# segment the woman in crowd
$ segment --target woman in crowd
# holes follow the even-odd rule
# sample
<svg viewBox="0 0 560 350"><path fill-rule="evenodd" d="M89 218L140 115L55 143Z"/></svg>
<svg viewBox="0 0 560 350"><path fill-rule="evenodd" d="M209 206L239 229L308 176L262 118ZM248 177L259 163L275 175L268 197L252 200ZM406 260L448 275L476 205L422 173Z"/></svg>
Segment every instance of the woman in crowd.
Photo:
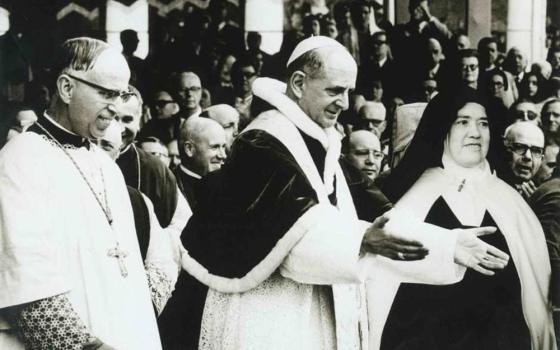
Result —
<svg viewBox="0 0 560 350"><path fill-rule="evenodd" d="M514 102L514 97L510 89L511 88L506 74L505 72L499 69L495 69L486 75L486 85L482 87L487 94L488 97L492 97L497 99L502 102L505 108L509 108Z"/></svg>
<svg viewBox="0 0 560 350"><path fill-rule="evenodd" d="M497 148L499 137L493 129L492 111L474 90L468 88L457 92L442 92L431 101L426 110L407 153L386 184L385 192L398 208L408 211L421 220L450 229L463 227L496 226L498 231L481 239L512 256L508 266L491 277L467 271L461 282L446 286L403 284L395 291L389 291L387 296L393 303L386 320L381 342L381 349L509 349L556 349L548 301L550 267L544 234L536 217L518 193L495 175L496 161L500 156Z"/></svg>
<svg viewBox="0 0 560 350"><path fill-rule="evenodd" d="M548 86L548 82L543 76L543 75L537 72L530 72L526 74L521 82L520 89L520 98L529 100L537 105L540 111L544 102L550 95Z"/></svg>

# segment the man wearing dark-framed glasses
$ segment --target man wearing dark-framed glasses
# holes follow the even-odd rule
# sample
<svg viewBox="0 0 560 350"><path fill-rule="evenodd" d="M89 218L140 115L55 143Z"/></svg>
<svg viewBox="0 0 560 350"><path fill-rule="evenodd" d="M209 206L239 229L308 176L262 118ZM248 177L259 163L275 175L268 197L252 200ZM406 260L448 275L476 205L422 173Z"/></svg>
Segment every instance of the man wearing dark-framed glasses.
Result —
<svg viewBox="0 0 560 350"><path fill-rule="evenodd" d="M509 168L511 171L508 178L508 182L517 189L522 196L527 199L537 189L533 179L540 167L542 162L544 151L544 135L540 128L530 121L521 121L515 123L506 129L504 136L504 142L509 154Z"/></svg>
<svg viewBox="0 0 560 350"><path fill-rule="evenodd" d="M66 40L55 55L53 74L56 78L53 103L26 132L16 136L5 145L0 153L0 254L2 258L0 280L0 349L111 349L161 349L148 281L136 234L131 202L122 173L93 141L103 138L116 117L118 109L127 96L130 71L123 55L100 40L82 37Z"/></svg>
<svg viewBox="0 0 560 350"><path fill-rule="evenodd" d="M202 111L200 104L202 93L202 88L201 81L198 75L191 71L183 71L175 73L171 76L171 80L170 93L175 101L179 104L180 109L179 114L181 118L186 119L193 116L198 116Z"/></svg>
<svg viewBox="0 0 560 350"><path fill-rule="evenodd" d="M133 94L128 88L124 90L115 89L102 86L87 80L68 73L66 75L71 78L75 80L92 88L97 90L100 97L109 101L115 101L119 99L119 98L126 102Z"/></svg>

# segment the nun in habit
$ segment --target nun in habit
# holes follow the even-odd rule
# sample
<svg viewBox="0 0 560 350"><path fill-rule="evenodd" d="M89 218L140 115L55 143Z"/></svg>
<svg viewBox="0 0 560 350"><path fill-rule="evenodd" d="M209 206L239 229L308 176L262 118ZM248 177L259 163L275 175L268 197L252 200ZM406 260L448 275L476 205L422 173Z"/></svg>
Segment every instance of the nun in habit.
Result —
<svg viewBox="0 0 560 350"><path fill-rule="evenodd" d="M479 349L522 349L543 350L556 349L548 295L551 270L543 231L535 215L518 193L495 175L496 153L499 136L492 134L492 106L485 103L473 89L440 93L427 107L407 153L386 184L384 191L399 209L406 210L420 220L449 229L485 226L496 226L498 231L480 238L509 254L511 258L507 267L488 276L467 270L463 279L455 284L439 286L408 283L389 276L368 291L368 307L370 311L370 343L373 348L406 350L411 349Z"/></svg>

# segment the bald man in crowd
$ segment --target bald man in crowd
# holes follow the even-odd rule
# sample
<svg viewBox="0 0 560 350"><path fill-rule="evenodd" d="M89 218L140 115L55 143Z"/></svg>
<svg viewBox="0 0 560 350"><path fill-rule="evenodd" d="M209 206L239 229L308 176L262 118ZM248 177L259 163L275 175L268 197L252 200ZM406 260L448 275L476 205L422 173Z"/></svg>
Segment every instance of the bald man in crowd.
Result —
<svg viewBox="0 0 560 350"><path fill-rule="evenodd" d="M356 210L357 215L361 220L372 221L377 217L392 208L392 204L374 183L381 170L384 156L379 139L373 132L366 130L358 130L352 132L343 140L342 147L343 156L341 159L341 164Z"/></svg>
<svg viewBox="0 0 560 350"><path fill-rule="evenodd" d="M178 180L179 187L184 194L191 208L195 210L197 201L196 190L198 182L201 178L209 173L220 169L224 163L226 156L227 137L224 128L217 122L211 119L198 117L194 117L189 119L182 127L179 136L179 152L181 163L176 170L175 174Z"/></svg>
<svg viewBox="0 0 560 350"><path fill-rule="evenodd" d="M238 134L240 115L238 111L230 105L224 104L220 104L209 107L201 113L201 116L209 118L217 122L222 126L226 133L226 149L229 153L229 151L234 139Z"/></svg>
<svg viewBox="0 0 560 350"><path fill-rule="evenodd" d="M544 153L544 134L540 128L530 121L519 121L509 126L505 131L504 138L504 142L509 154L509 173L506 178L506 182L515 187L522 196L526 199L530 197L536 189L533 179L541 165Z"/></svg>
<svg viewBox="0 0 560 350"><path fill-rule="evenodd" d="M196 212L201 196L209 195L208 191L200 192L202 178L221 168L226 158L226 133L219 123L211 119L199 117L191 117L182 126L179 137L179 152L181 159L181 163L175 170L179 185L193 211ZM200 323L202 318L203 310L207 287L193 278L186 272L182 271L178 279L175 291L159 321L161 338L165 349L194 349L198 340Z"/></svg>
<svg viewBox="0 0 560 350"><path fill-rule="evenodd" d="M361 129L370 131L374 133L379 139L385 129L386 125L386 110L382 102L377 102L367 101L359 110L359 121L357 125L357 129Z"/></svg>
<svg viewBox="0 0 560 350"><path fill-rule="evenodd" d="M371 180L374 181L381 171L382 163L384 156L381 149L381 145L378 137L373 132L366 130L359 130L351 133L348 137L348 145L347 149L343 149L346 160L352 165L359 170Z"/></svg>

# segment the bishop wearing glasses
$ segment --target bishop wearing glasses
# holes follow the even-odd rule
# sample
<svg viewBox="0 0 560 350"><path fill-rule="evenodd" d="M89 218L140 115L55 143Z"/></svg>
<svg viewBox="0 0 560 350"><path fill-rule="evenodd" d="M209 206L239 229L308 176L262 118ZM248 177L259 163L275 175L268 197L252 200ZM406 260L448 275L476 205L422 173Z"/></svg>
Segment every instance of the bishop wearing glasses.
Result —
<svg viewBox="0 0 560 350"><path fill-rule="evenodd" d="M55 103L28 131L12 139L0 152L0 323L0 349L161 349L151 295L155 288L166 284L166 275L154 270L151 275L159 278L147 277L135 231L132 207L123 176L115 163L89 140L102 138L115 116L117 107L128 97L129 68L123 56L103 42L88 37L67 40L62 46L54 68L57 74ZM169 282L165 288L169 292L172 287Z"/></svg>

